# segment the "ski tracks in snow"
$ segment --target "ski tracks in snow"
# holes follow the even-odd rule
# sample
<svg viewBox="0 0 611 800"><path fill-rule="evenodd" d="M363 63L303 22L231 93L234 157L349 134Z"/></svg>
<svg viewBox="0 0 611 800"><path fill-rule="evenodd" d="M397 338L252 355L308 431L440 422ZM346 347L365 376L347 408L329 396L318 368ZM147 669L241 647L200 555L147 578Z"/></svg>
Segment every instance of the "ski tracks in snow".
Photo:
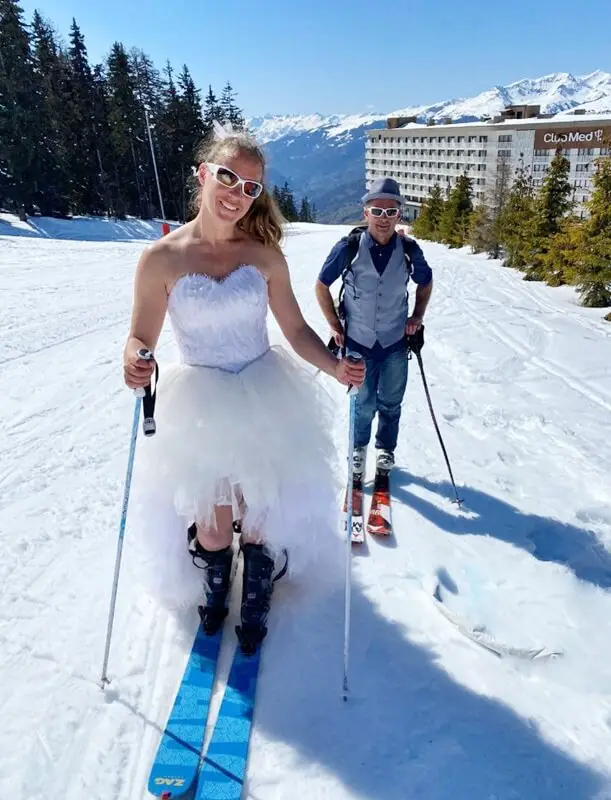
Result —
<svg viewBox="0 0 611 800"><path fill-rule="evenodd" d="M611 610L611 516L608 505L611 464L602 446L611 406L610 361L601 357L611 338L597 319L485 260L424 243L436 277L423 354L434 405L465 507L461 512L450 503L451 490L422 389L416 361L412 359L393 484L395 537L390 543L369 539L356 556L351 681L356 695L347 708L339 702L343 596L323 611L300 606L298 589L280 588L262 670L248 785L254 798L402 799L407 786L425 800L444 800L460 786L469 787L459 800L514 799L516 782L538 800L578 800L571 787L591 785L583 773L609 774L611 676L608 671ZM188 652L196 611L178 626L133 587L129 556L125 550L110 661L111 686L103 693L99 685L133 403L121 380L121 354L129 322L133 269L144 244L23 240L13 241L0 268L0 286L7 311L0 326L0 374L3 384L0 460L0 526L3 554L0 564L0 678L0 795L14 800L144 799L148 768ZM286 247L298 297L307 318L326 340L327 333L311 288L321 263L342 230L317 226L288 238ZM435 609L431 591L440 582L450 611L513 648L547 647L564 653L556 663L521 664L500 659L467 640ZM345 448L347 400L338 388L337 446Z"/></svg>

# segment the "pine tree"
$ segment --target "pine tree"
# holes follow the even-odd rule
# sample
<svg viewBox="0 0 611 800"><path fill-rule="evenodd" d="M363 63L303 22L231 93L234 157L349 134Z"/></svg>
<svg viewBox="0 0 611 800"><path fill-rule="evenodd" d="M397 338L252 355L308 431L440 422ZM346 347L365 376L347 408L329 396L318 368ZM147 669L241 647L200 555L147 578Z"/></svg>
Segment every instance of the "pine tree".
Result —
<svg viewBox="0 0 611 800"><path fill-rule="evenodd" d="M303 197L298 217L299 222L304 222L311 223L315 221L313 216L312 209L310 202L306 196Z"/></svg>
<svg viewBox="0 0 611 800"><path fill-rule="evenodd" d="M439 233L439 225L445 204L439 184L435 184L431 190L429 195L423 202L421 206L420 214L412 224L412 230L415 236L420 238L434 241L438 239Z"/></svg>
<svg viewBox="0 0 611 800"><path fill-rule="evenodd" d="M209 89L204 102L204 134L206 137L211 135L213 131L213 120L223 121L223 110L217 98L212 89L211 85L209 85Z"/></svg>
<svg viewBox="0 0 611 800"><path fill-rule="evenodd" d="M494 249L496 242L496 238L494 234L494 223L491 211L484 202L475 208L471 215L469 223L469 232L468 241L473 253L478 253L489 252Z"/></svg>
<svg viewBox="0 0 611 800"><path fill-rule="evenodd" d="M504 251L504 264L509 267L520 269L531 263L532 255L532 236L534 205L535 196L532 180L527 168L522 165L516 171L516 176L505 205L499 216L498 223L498 237Z"/></svg>
<svg viewBox="0 0 611 800"><path fill-rule="evenodd" d="M220 104L222 116L222 121L230 124L234 130L244 130L245 122L242 113L235 103L235 99L236 95L229 81L225 85L222 94Z"/></svg>
<svg viewBox="0 0 611 800"><path fill-rule="evenodd" d="M149 125L158 169L161 174L162 196L165 211L168 205L168 198L164 190L170 182L168 173L177 180L174 170L168 171L167 156L174 153L173 138L166 138L163 126L164 104L164 84L160 74L147 54L140 49L132 48L129 55L130 66L135 80L135 91L142 116L142 137L137 136L141 156L140 173L141 177L140 186L143 206L146 210L146 217L151 218L161 214L161 205L159 199L152 154L150 150L149 133ZM172 217L179 218L174 212Z"/></svg>
<svg viewBox="0 0 611 800"><path fill-rule="evenodd" d="M441 241L453 248L462 247L467 241L470 217L473 209L472 196L472 180L464 173L458 179L442 212L439 223L439 236Z"/></svg>
<svg viewBox="0 0 611 800"><path fill-rule="evenodd" d="M549 238L546 251L541 257L541 262L544 270L548 277L548 286L558 286L566 283L571 284L577 284L579 280L578 276L582 268L582 257L587 244L585 234L583 220L570 216L561 220L558 232ZM556 274L557 280L553 279Z"/></svg>
<svg viewBox="0 0 611 800"><path fill-rule="evenodd" d="M526 269L525 280L551 280L554 285L558 285L561 281L560 273L552 268L552 272L546 272L545 265L551 266L545 256L549 246L550 239L560 231L561 222L572 206L571 198L572 188L569 180L570 162L562 153L562 149L559 146L538 194L534 205L533 236L533 251L532 264Z"/></svg>
<svg viewBox="0 0 611 800"><path fill-rule="evenodd" d="M0 0L0 198L19 212L22 219L31 208L35 199L37 179L41 169L40 152L37 148L41 113L42 93L37 85L30 47L30 35L23 20L23 10L15 0Z"/></svg>
<svg viewBox="0 0 611 800"><path fill-rule="evenodd" d="M73 19L70 32L70 45L68 54L70 70L67 86L69 92L64 111L69 137L68 145L70 153L70 197L73 208L80 213L100 213L104 208L104 190L97 155L100 143L96 115L96 88L93 73L89 64L87 51L84 39L75 19Z"/></svg>
<svg viewBox="0 0 611 800"><path fill-rule="evenodd" d="M103 199L103 207L108 215L117 214L117 191L112 178L110 168L114 161L114 156L110 136L110 131L108 105L108 90L103 64L97 64L92 68L93 93L92 128L96 143L94 157Z"/></svg>
<svg viewBox="0 0 611 800"><path fill-rule="evenodd" d="M289 186L288 182L285 181L283 187L279 189L275 184L272 192L282 214L287 221L292 222L299 220L299 216L292 191Z"/></svg>
<svg viewBox="0 0 611 800"><path fill-rule="evenodd" d="M502 214L509 197L511 182L510 160L507 156L503 156L498 160L494 184L489 202L490 214L490 221L489 228L485 230L484 237L488 242L486 250L490 258L498 259L501 251L500 234L500 223Z"/></svg>
<svg viewBox="0 0 611 800"><path fill-rule="evenodd" d="M38 161L36 187L33 200L42 215L67 214L70 204L71 162L73 150L70 146L69 128L67 121L67 105L70 99L69 86L70 73L67 58L60 50L53 27L36 11L32 23L32 57L39 112L36 122L38 139L37 150Z"/></svg>
<svg viewBox="0 0 611 800"><path fill-rule="evenodd" d="M602 156L596 163L596 170L592 177L593 189L591 197L587 204L588 218L583 224L584 246L581 252L579 267L575 275L580 293L582 305L592 307L603 307L611 305L611 157ZM611 314L604 318L611 320Z"/></svg>
<svg viewBox="0 0 611 800"><path fill-rule="evenodd" d="M127 213L142 216L148 216L147 204L142 189L142 165L149 162L145 148L144 111L136 94L136 77L124 46L120 43L115 43L108 58L107 88L108 92L108 114L112 147L114 152L114 177L117 194L117 215L122 216Z"/></svg>
<svg viewBox="0 0 611 800"><path fill-rule="evenodd" d="M486 252L490 258L498 258L500 254L500 218L509 196L509 186L510 176L509 163L507 157L502 157L498 162L493 184L488 191L484 200L474 211L471 216L469 228L469 242L473 251L477 253Z"/></svg>

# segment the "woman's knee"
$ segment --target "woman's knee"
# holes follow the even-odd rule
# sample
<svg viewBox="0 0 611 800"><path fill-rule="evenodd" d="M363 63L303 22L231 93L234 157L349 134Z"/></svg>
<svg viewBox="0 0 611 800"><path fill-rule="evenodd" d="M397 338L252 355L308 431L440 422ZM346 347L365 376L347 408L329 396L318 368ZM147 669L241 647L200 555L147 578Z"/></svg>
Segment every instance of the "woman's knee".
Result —
<svg viewBox="0 0 611 800"><path fill-rule="evenodd" d="M224 548L231 544L233 536L233 515L231 506L215 506L215 525L196 522L197 534L197 538L202 547L208 550L219 550Z"/></svg>

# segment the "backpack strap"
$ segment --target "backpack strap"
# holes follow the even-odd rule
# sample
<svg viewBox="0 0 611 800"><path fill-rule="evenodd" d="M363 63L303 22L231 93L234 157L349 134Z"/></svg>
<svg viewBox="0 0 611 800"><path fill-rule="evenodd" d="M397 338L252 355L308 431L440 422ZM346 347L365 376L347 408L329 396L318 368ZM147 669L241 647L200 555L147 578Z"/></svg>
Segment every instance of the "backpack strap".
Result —
<svg viewBox="0 0 611 800"><path fill-rule="evenodd" d="M341 274L341 280L340 289L338 297L338 315L341 321L345 322L345 309L343 300L345 287L345 277L352 268L352 264L357 254L361 237L366 229L361 227L354 227L347 236L342 237L341 241L348 243L344 253L344 259Z"/></svg>

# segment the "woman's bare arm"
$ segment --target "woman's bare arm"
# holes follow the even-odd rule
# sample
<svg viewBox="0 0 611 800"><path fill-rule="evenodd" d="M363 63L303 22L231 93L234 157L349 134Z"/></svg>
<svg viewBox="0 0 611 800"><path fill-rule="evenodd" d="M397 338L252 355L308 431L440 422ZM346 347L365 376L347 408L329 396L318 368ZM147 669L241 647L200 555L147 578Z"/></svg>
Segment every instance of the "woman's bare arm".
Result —
<svg viewBox="0 0 611 800"><path fill-rule="evenodd" d="M339 365L335 356L331 353L322 340L306 322L293 292L287 263L281 252L272 255L268 263L269 272L268 287L270 308L288 342L299 356L324 372L335 377L343 383L361 384L364 377L364 369L362 365L354 365L344 361Z"/></svg>
<svg viewBox="0 0 611 800"><path fill-rule="evenodd" d="M124 351L124 368L126 383L133 388L147 384L154 367L151 363L137 358L137 351L142 347L154 352L163 324L167 307L167 292L165 276L165 248L153 247L142 254L136 269L134 285L134 295L130 328Z"/></svg>

